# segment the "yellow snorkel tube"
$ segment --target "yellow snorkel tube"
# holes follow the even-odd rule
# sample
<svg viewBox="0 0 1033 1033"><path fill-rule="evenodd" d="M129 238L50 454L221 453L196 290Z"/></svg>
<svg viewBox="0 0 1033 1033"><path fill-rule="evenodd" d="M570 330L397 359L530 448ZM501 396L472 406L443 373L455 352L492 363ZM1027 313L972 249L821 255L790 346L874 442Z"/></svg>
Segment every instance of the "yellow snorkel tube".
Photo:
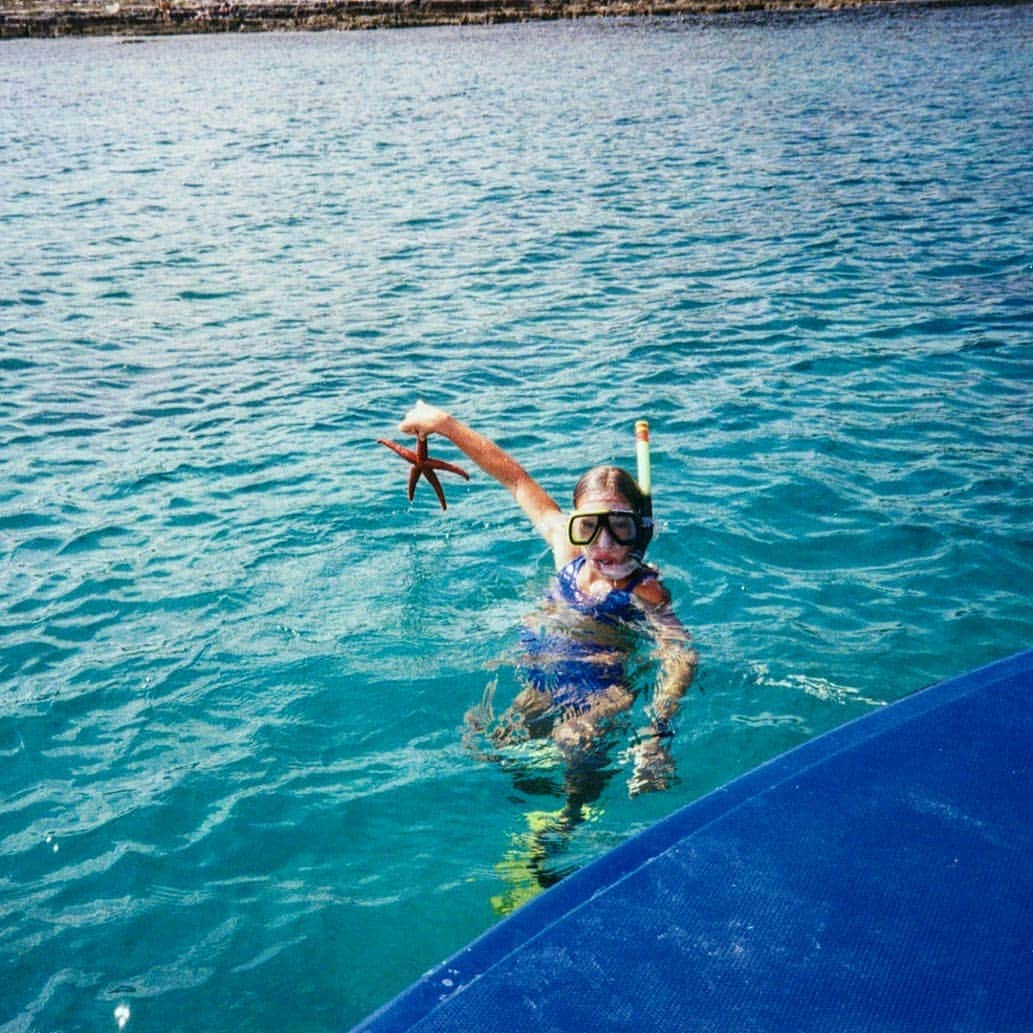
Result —
<svg viewBox="0 0 1033 1033"><path fill-rule="evenodd" d="M651 463L648 422L643 418L635 422L637 473L638 486L643 496L643 503L641 515L641 532L635 551L640 560L653 536Z"/></svg>

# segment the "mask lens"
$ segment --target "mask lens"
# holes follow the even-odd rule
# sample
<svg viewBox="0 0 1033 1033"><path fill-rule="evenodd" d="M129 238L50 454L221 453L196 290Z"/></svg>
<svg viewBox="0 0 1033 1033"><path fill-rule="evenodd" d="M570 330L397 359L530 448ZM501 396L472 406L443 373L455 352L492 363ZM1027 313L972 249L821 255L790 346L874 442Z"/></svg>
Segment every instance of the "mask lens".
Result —
<svg viewBox="0 0 1033 1033"><path fill-rule="evenodd" d="M607 523L612 537L618 544L629 545L636 540L638 532L637 524L633 515L628 513L610 513L607 518Z"/></svg>
<svg viewBox="0 0 1033 1033"><path fill-rule="evenodd" d="M599 528L599 518L595 515L574 515L569 522L568 535L571 544L582 546L590 544L598 532Z"/></svg>

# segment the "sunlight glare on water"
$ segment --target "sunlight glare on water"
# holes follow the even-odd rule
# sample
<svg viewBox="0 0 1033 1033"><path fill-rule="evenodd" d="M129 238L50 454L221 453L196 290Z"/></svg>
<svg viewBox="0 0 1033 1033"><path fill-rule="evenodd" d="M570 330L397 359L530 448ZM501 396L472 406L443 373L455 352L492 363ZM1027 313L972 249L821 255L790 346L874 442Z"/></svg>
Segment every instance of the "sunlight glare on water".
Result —
<svg viewBox="0 0 1033 1033"><path fill-rule="evenodd" d="M1015 6L798 15L623 20L373 33L5 42L0 50L4 182L0 298L0 1030L329 1030L345 1028L497 920L498 905L522 898L526 844L559 805L556 755L530 746L509 765L484 764L464 743L463 714L480 704L503 708L517 690L517 632L549 581L549 558L504 491L481 475L447 481L444 514L424 483L407 504L404 465L379 445L418 396L450 409L510 449L565 507L578 473L600 461L634 466L633 421L650 419L658 533L650 549L703 658L673 745L679 781L665 792L629 797L626 741L615 744L604 794L552 862L560 876L735 775L806 739L926 685L1031 645L1030 328L1033 323L1030 6Z"/></svg>

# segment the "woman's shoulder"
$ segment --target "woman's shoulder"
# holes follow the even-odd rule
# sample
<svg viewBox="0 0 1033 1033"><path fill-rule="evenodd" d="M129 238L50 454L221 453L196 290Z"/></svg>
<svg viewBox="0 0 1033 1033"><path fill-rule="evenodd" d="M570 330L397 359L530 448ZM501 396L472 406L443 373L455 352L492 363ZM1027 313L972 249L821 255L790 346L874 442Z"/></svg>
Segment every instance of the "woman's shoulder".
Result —
<svg viewBox="0 0 1033 1033"><path fill-rule="evenodd" d="M671 602L671 596L662 582L660 572L655 567L644 565L639 572L638 579L632 589L632 593L635 598L651 607L665 606Z"/></svg>

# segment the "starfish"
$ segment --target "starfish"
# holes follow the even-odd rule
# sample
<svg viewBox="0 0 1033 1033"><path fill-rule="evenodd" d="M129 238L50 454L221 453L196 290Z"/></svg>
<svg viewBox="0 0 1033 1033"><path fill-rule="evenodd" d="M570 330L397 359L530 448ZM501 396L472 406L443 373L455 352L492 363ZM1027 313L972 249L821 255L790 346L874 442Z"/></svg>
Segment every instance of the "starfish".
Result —
<svg viewBox="0 0 1033 1033"><path fill-rule="evenodd" d="M416 452L388 440L377 439L379 443L387 447L412 464L408 482L408 498L412 502L417 481L422 474L434 489L443 510L448 509L443 489L434 470L442 470L457 474L469 481L469 474L459 466L429 456L426 436L418 435Z"/></svg>

